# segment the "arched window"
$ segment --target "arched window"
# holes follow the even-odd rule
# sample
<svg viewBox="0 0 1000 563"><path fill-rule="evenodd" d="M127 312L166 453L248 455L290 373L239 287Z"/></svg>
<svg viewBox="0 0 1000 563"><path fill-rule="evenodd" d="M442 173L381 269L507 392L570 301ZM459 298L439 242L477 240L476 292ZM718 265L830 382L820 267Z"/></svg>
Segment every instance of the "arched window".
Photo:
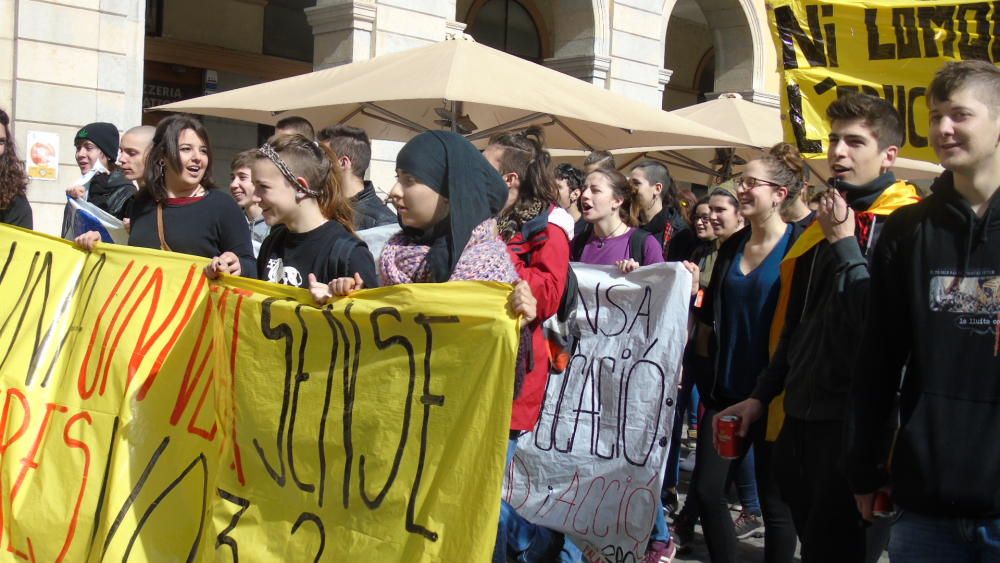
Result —
<svg viewBox="0 0 1000 563"><path fill-rule="evenodd" d="M466 32L473 36L480 43L534 62L541 62L543 57L541 35L537 24L530 11L518 0L487 0L483 2L476 2L470 11L469 22Z"/></svg>
<svg viewBox="0 0 1000 563"><path fill-rule="evenodd" d="M697 93L699 103L707 100L706 94L715 91L715 51L714 47L706 52L700 61L695 74L695 80L693 86Z"/></svg>

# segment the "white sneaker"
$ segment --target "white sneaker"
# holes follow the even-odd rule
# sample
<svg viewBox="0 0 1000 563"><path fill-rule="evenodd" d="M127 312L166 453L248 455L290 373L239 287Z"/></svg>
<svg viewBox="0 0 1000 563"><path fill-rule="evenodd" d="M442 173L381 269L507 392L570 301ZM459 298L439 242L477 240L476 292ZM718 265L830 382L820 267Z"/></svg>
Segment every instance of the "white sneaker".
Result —
<svg viewBox="0 0 1000 563"><path fill-rule="evenodd" d="M693 451L680 462L680 470L687 472L692 472L694 468L696 460L696 453L697 452Z"/></svg>

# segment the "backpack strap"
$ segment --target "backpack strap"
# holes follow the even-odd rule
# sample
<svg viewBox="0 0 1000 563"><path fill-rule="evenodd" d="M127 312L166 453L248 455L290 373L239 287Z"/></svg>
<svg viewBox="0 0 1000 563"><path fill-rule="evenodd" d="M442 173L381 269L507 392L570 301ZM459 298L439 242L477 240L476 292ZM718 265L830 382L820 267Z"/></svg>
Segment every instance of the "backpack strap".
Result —
<svg viewBox="0 0 1000 563"><path fill-rule="evenodd" d="M629 244L631 258L641 265L643 264L645 256L645 241L648 236L650 236L648 232L640 228L635 228L630 235Z"/></svg>
<svg viewBox="0 0 1000 563"><path fill-rule="evenodd" d="M575 236L571 242L571 261L579 261L586 244L592 235L593 233L593 227L589 223L579 234Z"/></svg>
<svg viewBox="0 0 1000 563"><path fill-rule="evenodd" d="M350 255L358 245L364 245L363 241L352 235L348 237L339 237L335 239L330 249L329 255L336 259L335 278L346 277L353 277L354 272L350 272Z"/></svg>

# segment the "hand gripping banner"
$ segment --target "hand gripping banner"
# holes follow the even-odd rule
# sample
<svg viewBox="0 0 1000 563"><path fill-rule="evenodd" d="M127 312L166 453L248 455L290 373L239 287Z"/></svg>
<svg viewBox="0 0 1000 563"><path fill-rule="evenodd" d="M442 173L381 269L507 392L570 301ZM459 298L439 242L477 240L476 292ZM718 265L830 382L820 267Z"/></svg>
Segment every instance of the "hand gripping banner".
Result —
<svg viewBox="0 0 1000 563"><path fill-rule="evenodd" d="M541 416L533 432L521 436L505 483L504 498L522 517L570 536L589 562L642 561L660 503L660 492L673 424L677 384L686 337L691 276L678 262L645 267L624 276L615 267L572 264L578 279L580 296L575 321L581 337L564 372L549 375Z"/></svg>
<svg viewBox="0 0 1000 563"><path fill-rule="evenodd" d="M305 291L236 278L210 282L202 274L206 259L114 245L101 245L89 255L64 241L6 226L0 227L0 560L18 561L486 561L491 555L496 534L518 338L517 322L505 312L510 286L473 282L403 286L365 291L318 309Z"/></svg>

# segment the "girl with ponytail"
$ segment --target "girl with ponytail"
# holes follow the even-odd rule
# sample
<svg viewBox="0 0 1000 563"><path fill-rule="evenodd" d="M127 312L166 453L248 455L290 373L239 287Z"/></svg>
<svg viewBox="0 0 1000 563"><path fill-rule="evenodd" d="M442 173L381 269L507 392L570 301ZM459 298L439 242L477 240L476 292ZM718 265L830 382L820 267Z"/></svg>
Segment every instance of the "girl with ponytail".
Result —
<svg viewBox="0 0 1000 563"><path fill-rule="evenodd" d="M664 262L663 247L653 235L639 227L641 208L640 200L624 175L614 168L596 168L585 177L584 188L579 200L583 219L589 224L573 244L573 259L582 263L600 265L616 265L624 274L643 266ZM654 529L650 537L644 561L671 560L677 548L671 537L662 510L655 510Z"/></svg>
<svg viewBox="0 0 1000 563"><path fill-rule="evenodd" d="M360 287L378 287L373 257L364 242L353 234L351 207L341 189L336 167L332 164L337 159L329 149L299 134L274 136L256 151L252 167L252 177L255 188L254 201L260 206L264 220L272 229L262 244L257 263L258 277L266 281L306 288L326 288L328 282L338 279L351 279Z"/></svg>
<svg viewBox="0 0 1000 563"><path fill-rule="evenodd" d="M725 240L719 250L702 306L694 312L699 321L698 331L714 341L708 367L695 375L704 408L696 449L697 462L691 485L698 500L704 535L712 561L735 562L737 538L733 520L729 515L726 493L727 478L736 460L722 458L713 447L714 421L717 413L749 397L760 374L769 362L769 336L780 289L780 264L805 225L785 224L780 211L787 200L797 197L803 186L804 163L796 148L786 143L778 143L763 157L749 162L735 183L739 210L748 225ZM770 471L770 445L764 441L765 419L751 426L746 440L754 450L755 471L765 531L765 561L769 563L790 562L794 556L796 537L789 509L780 499Z"/></svg>
<svg viewBox="0 0 1000 563"><path fill-rule="evenodd" d="M542 329L542 322L557 313L564 296L569 272L569 241L573 234L573 219L558 203L558 188L550 164L550 157L544 146L544 136L539 128L533 127L521 132L506 132L493 136L482 155L499 172L507 187L506 200L498 218L498 229L501 238L505 243L519 277L528 284L537 303L536 319L528 327L531 332L533 353L533 368L526 375L512 412L511 431L515 434L533 429L539 416L550 364L548 347Z"/></svg>

